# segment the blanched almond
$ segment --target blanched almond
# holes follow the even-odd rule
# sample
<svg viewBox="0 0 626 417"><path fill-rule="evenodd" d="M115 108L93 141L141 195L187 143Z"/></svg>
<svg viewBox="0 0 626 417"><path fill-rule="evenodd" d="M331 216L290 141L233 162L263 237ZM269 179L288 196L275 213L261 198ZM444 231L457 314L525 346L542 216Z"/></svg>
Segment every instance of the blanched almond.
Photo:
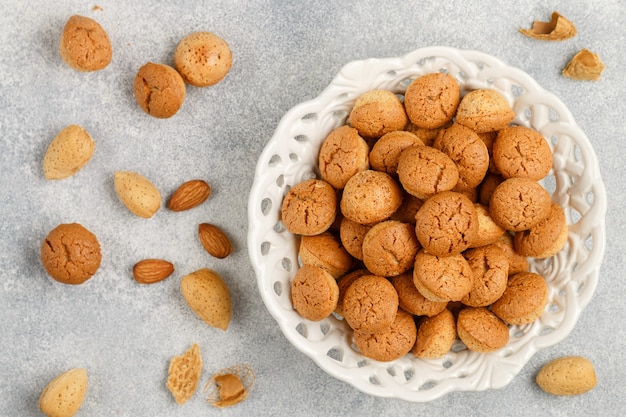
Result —
<svg viewBox="0 0 626 417"><path fill-rule="evenodd" d="M232 251L232 245L227 235L217 226L207 223L203 223L199 225L198 231L200 242L208 253L217 258L221 259L227 257Z"/></svg>
<svg viewBox="0 0 626 417"><path fill-rule="evenodd" d="M86 370L82 368L73 368L59 375L47 384L41 395L39 401L39 407L44 414L49 417L69 417L74 416L82 404L86 393L88 380Z"/></svg>
<svg viewBox="0 0 626 417"><path fill-rule="evenodd" d="M159 259L145 259L135 264L133 268L133 275L136 281L141 284L152 284L163 280L170 276L174 271L174 265L170 262Z"/></svg>
<svg viewBox="0 0 626 417"><path fill-rule="evenodd" d="M197 206L204 202L210 195L211 191L209 184L202 180L191 180L184 183L174 192L169 201L168 208L173 211L181 211L188 210Z"/></svg>
<svg viewBox="0 0 626 417"><path fill-rule="evenodd" d="M120 200L131 212L140 217L145 218L150 218L157 212L161 204L161 195L158 189L145 177L135 172L125 171L117 171L114 175L114 182L115 190Z"/></svg>
<svg viewBox="0 0 626 417"><path fill-rule="evenodd" d="M94 152L95 144L88 132L79 125L70 125L60 131L47 148L43 161L43 168L45 179L63 179L71 176L85 166L91 158Z"/></svg>
<svg viewBox="0 0 626 417"><path fill-rule="evenodd" d="M204 321L211 326L225 331L228 327L232 313L231 301L228 289L222 277L216 272L207 268L203 268L183 277L180 285L182 294L190 308Z"/></svg>

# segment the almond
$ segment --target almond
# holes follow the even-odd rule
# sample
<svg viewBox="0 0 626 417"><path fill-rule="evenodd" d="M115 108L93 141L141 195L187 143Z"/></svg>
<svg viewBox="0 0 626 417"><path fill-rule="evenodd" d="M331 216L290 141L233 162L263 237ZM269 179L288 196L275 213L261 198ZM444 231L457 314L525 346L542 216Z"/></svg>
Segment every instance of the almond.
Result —
<svg viewBox="0 0 626 417"><path fill-rule="evenodd" d="M170 262L159 259L145 259L135 264L133 268L133 275L136 281L141 284L152 284L163 280L171 275L174 271L174 265Z"/></svg>
<svg viewBox="0 0 626 417"><path fill-rule="evenodd" d="M206 323L213 327L226 331L229 325L232 313L232 306L228 288L220 275L216 272L207 268L203 268L183 277L180 284L181 293L189 306L196 314L200 318Z"/></svg>
<svg viewBox="0 0 626 417"><path fill-rule="evenodd" d="M217 226L207 223L203 223L199 225L198 232L200 241L202 245L209 254L220 259L227 257L232 251L232 245L229 239L223 231Z"/></svg>
<svg viewBox="0 0 626 417"><path fill-rule="evenodd" d="M577 395L582 394L594 388L597 382L595 371L592 362L585 358L580 356L566 356L554 360L548 363L541 368L536 377L537 384L546 392L555 395Z"/></svg>
<svg viewBox="0 0 626 417"><path fill-rule="evenodd" d="M79 125L70 125L60 131L49 145L43 159L43 169L45 178L50 180L67 178L73 175L88 163L94 152L95 144L88 132Z"/></svg>
<svg viewBox="0 0 626 417"><path fill-rule="evenodd" d="M74 416L82 404L86 393L88 379L86 370L82 368L73 368L59 375L49 382L41 394L39 401L39 406L44 415L51 417L69 417Z"/></svg>
<svg viewBox="0 0 626 417"><path fill-rule="evenodd" d="M176 212L181 211L188 210L197 206L204 202L209 197L211 190L209 184L202 180L197 179L188 181L180 185L178 189L174 192L169 201L168 206L169 209Z"/></svg>
<svg viewBox="0 0 626 417"><path fill-rule="evenodd" d="M134 214L143 218L150 218L157 212L161 204L161 195L158 189L145 177L135 172L125 171L117 171L114 175L114 184L115 190L121 202Z"/></svg>

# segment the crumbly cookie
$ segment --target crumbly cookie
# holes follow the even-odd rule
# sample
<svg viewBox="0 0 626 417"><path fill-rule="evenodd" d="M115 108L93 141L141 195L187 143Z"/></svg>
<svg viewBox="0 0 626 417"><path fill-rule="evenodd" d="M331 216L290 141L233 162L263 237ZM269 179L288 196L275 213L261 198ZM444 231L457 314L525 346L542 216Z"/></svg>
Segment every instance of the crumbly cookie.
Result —
<svg viewBox="0 0 626 417"><path fill-rule="evenodd" d="M397 167L399 158L402 151L410 146L416 146L423 145L423 142L413 133L405 131L394 131L386 134L376 141L369 154L369 162L373 170L385 172L393 176L397 176Z"/></svg>
<svg viewBox="0 0 626 417"><path fill-rule="evenodd" d="M547 218L550 214L552 201L550 195L540 184L533 180L526 178L509 178L504 181L495 188L490 198L489 207L491 217L495 223L506 230L513 231L517 231L528 230Z"/></svg>
<svg viewBox="0 0 626 417"><path fill-rule="evenodd" d="M326 270L336 279L347 273L353 266L354 260L342 245L340 240L328 231L320 234L311 236L302 236L300 241L299 256L302 263L303 264L316 266Z"/></svg>
<svg viewBox="0 0 626 417"><path fill-rule="evenodd" d="M472 288L473 282L473 273L466 259L460 254L441 257L429 253L424 250L420 250L416 256L413 273L413 280L414 284L420 293L427 299L438 302L459 301L468 294Z"/></svg>
<svg viewBox="0 0 626 417"><path fill-rule="evenodd" d="M356 259L361 260L363 259L363 254L362 247L365 236L372 226L364 225L353 221L343 217L340 226L339 235L340 233L340 239L346 251Z"/></svg>
<svg viewBox="0 0 626 417"><path fill-rule="evenodd" d="M318 159L318 164L320 171L321 177L336 189L343 189L348 180L356 173L362 171L369 169L369 147L365 141L359 134L357 130L347 125L343 125L334 130L326 137L321 146Z"/></svg>
<svg viewBox="0 0 626 417"><path fill-rule="evenodd" d="M457 183L459 179L459 171L456 165L452 159L444 153L434 148L427 146L411 146L402 151L398 161L397 173L401 184L407 192L421 199L425 199L439 192L451 190Z"/></svg>
<svg viewBox="0 0 626 417"><path fill-rule="evenodd" d="M206 32L196 32L188 35L181 40L177 46L174 53L174 65L176 69L187 83L197 87L204 87L216 84L224 78L230 70L232 66L232 53L226 41L214 33Z"/></svg>
<svg viewBox="0 0 626 417"><path fill-rule="evenodd" d="M507 325L499 318L488 309L484 307L467 307L460 310L457 319L457 332L460 340L465 344L468 349L476 352L485 353L497 350L505 346L509 340L509 331Z"/></svg>
<svg viewBox="0 0 626 417"><path fill-rule="evenodd" d="M501 297L497 301L492 304L491 309L494 314L506 322L513 325L521 325L530 323L534 321L542 315L548 302L548 288L544 279L541 275L531 272L522 272L509 277L508 283L506 289Z"/></svg>
<svg viewBox="0 0 626 417"><path fill-rule="evenodd" d="M404 103L409 120L415 125L420 128L429 129L434 129L444 125L453 119L460 101L460 87L455 78L445 72L439 72L422 75L411 82L405 93Z"/></svg>
<svg viewBox="0 0 626 417"><path fill-rule="evenodd" d="M419 243L415 235L415 228L410 224L392 220L388 220L379 223L372 227L367 233L364 238L362 248L363 258L363 262L367 269L375 275L390 277L398 275L410 269L413 265L415 256L420 248Z"/></svg>
<svg viewBox="0 0 626 417"><path fill-rule="evenodd" d="M486 145L480 138L476 132L458 123L454 123L449 127L440 131L432 146L441 151L450 157L456 163L459 173L459 184L464 189L477 187L484 178L489 166L489 154Z"/></svg>
<svg viewBox="0 0 626 417"><path fill-rule="evenodd" d="M354 341L356 346L363 355L369 358L380 361L392 361L401 357L410 352L415 342L417 331L413 316L399 308L392 323L387 327L376 332L360 331L354 331Z"/></svg>
<svg viewBox="0 0 626 417"><path fill-rule="evenodd" d="M112 58L112 48L110 40L107 33L98 22L90 18L73 14L67 21L62 34L59 46L61 57L69 66L76 70L85 72L96 71L103 69L108 66Z"/></svg>
<svg viewBox="0 0 626 417"><path fill-rule="evenodd" d="M510 126L499 131L495 142L493 145L493 161L499 173L505 178L519 177L539 180L545 177L549 172L552 167L552 153L549 144L538 131L524 126Z"/></svg>
<svg viewBox="0 0 626 417"><path fill-rule="evenodd" d="M373 224L384 220L390 217L401 204L403 195L401 188L392 177L385 173L372 170L366 170L358 173L351 177L344 188L340 204L340 208L343 215L347 218L358 223L365 224Z"/></svg>
<svg viewBox="0 0 626 417"><path fill-rule="evenodd" d="M475 248L491 244L499 240L500 238L506 231L495 223L491 218L488 208L478 202L474 204L476 210L478 221L478 233L470 245L470 247Z"/></svg>
<svg viewBox="0 0 626 417"><path fill-rule="evenodd" d="M315 266L307 265L303 265L296 273L292 280L291 289L291 297L292 303L296 311L304 318L313 321L320 321L329 316L335 309L337 305L339 297L339 291L337 283L334 277L324 269Z"/></svg>
<svg viewBox="0 0 626 417"><path fill-rule="evenodd" d="M528 256L542 259L550 257L559 252L564 246L567 241L569 229L563 208L556 203L552 203L550 214L545 220L528 230L517 232L514 237L514 247L516 252L523 256Z"/></svg>
<svg viewBox="0 0 626 417"><path fill-rule="evenodd" d="M443 357L450 351L457 337L455 317L448 309L443 309L440 313L432 317L427 317L422 320L418 328L417 336L415 344L412 349L412 352L416 357L424 359L434 359Z"/></svg>
<svg viewBox="0 0 626 417"><path fill-rule="evenodd" d="M468 262L473 274L473 283L472 288L466 296L461 299L462 303L468 306L475 307L479 307L488 306L500 298L506 289L508 277L508 260L502 249L494 245L488 245L464 251L463 255Z"/></svg>
<svg viewBox="0 0 626 417"><path fill-rule="evenodd" d="M319 234L327 230L333 223L335 219L337 210L337 197L335 191L331 185L322 180L315 179L311 179L299 183L293 186L289 191L283 200L281 208L281 215L282 221L286 228L293 233L304 235L314 235Z"/></svg>
<svg viewBox="0 0 626 417"><path fill-rule="evenodd" d="M394 287L386 278L373 275L366 275L354 281L348 288L343 299L343 309L344 317L349 326L356 331L369 332L373 332L382 331L388 328L394 321L398 308L398 296Z"/></svg>
<svg viewBox="0 0 626 417"><path fill-rule="evenodd" d="M478 89L469 92L462 98L457 110L456 117L456 122L465 126L479 133L486 132L497 131L504 128L510 124L515 117L515 113L512 109L504 96L495 90L487 89Z"/></svg>
<svg viewBox="0 0 626 417"><path fill-rule="evenodd" d="M433 301L426 298L417 290L413 281L413 271L410 270L392 278L391 281L398 294L399 304L400 308L411 314L418 316L424 316L431 317L437 315L446 308L448 302L443 302Z"/></svg>
<svg viewBox="0 0 626 417"><path fill-rule="evenodd" d="M349 117L349 123L352 127L356 128L361 136L369 138L378 138L389 132L403 129L408 121L404 105L397 95L390 91L378 89L366 92L357 98L351 111Z"/></svg>
<svg viewBox="0 0 626 417"><path fill-rule="evenodd" d="M167 65L149 62L139 69L135 77L133 87L135 98L139 106L148 114L157 118L168 118L176 114L183 104L186 94L186 89L184 81L178 72L173 68Z"/></svg>
<svg viewBox="0 0 626 417"><path fill-rule="evenodd" d="M395 220L415 225L416 220L415 216L423 204L423 200L419 199L412 195L405 192L403 198L401 205L398 208L390 217L391 220Z"/></svg>
<svg viewBox="0 0 626 417"><path fill-rule="evenodd" d="M514 237L510 233L506 232L495 242L493 244L501 248L506 256L509 264L509 276L513 275L520 272L527 272L530 266L527 258L517 253L514 247Z"/></svg>
<svg viewBox="0 0 626 417"><path fill-rule="evenodd" d="M69 224L61 224L52 229L42 243L40 256L44 268L53 279L62 283L75 285L83 283L93 276L99 268L102 258L100 245L95 235L79 223L71 223Z"/></svg>
<svg viewBox="0 0 626 417"><path fill-rule="evenodd" d="M424 202L417 214L415 228L417 238L424 249L433 255L442 256L447 256L460 253L469 247L476 238L479 229L477 213L473 202L463 194L447 191L435 195Z"/></svg>
<svg viewBox="0 0 626 417"><path fill-rule="evenodd" d="M372 275L368 270L364 268L360 268L350 272L337 280L337 284L339 289L339 296L338 300L337 305L334 311L337 315L343 316L343 302L347 288L355 281L360 278L366 275Z"/></svg>

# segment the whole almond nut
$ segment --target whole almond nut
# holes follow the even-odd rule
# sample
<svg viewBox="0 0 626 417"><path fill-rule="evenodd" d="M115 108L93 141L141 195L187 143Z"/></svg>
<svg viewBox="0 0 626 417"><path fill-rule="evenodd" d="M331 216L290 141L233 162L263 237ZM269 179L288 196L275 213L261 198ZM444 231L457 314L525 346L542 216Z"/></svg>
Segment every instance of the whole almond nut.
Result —
<svg viewBox="0 0 626 417"><path fill-rule="evenodd" d="M226 234L217 226L207 223L203 223L199 225L198 232L200 241L202 245L209 254L220 259L227 257L232 251L232 245Z"/></svg>
<svg viewBox="0 0 626 417"><path fill-rule="evenodd" d="M170 262L159 259L145 259L135 264L133 268L133 276L136 281L141 284L152 284L163 280L171 275L174 271L174 265Z"/></svg>
<svg viewBox="0 0 626 417"><path fill-rule="evenodd" d="M169 209L176 212L181 211L188 210L197 206L204 202L209 197L211 190L209 184L202 180L190 180L180 185L178 189L174 192L169 201L168 206Z"/></svg>
<svg viewBox="0 0 626 417"><path fill-rule="evenodd" d="M43 159L43 170L45 178L50 180L57 179L63 179L71 176L85 166L91 158L93 154L95 146L94 142L89 134L85 129L78 125L70 125L60 131L49 145Z"/></svg>
<svg viewBox="0 0 626 417"><path fill-rule="evenodd" d="M145 177L135 172L125 171L117 171L114 175L114 184L115 190L121 202L134 214L143 218L150 218L157 212L161 204L161 195L158 189Z"/></svg>
<svg viewBox="0 0 626 417"><path fill-rule="evenodd" d="M190 308L207 324L225 331L228 328L232 313L232 306L228 288L220 275L216 272L207 268L203 268L183 277L180 286L182 294Z"/></svg>
<svg viewBox="0 0 626 417"><path fill-rule="evenodd" d="M86 370L82 368L73 368L59 375L49 382L41 394L39 401L39 407L44 414L49 417L69 417L74 416L79 409L84 399L86 393L88 380Z"/></svg>
<svg viewBox="0 0 626 417"><path fill-rule="evenodd" d="M595 371L592 363L586 358L579 356L566 356L554 360L543 366L536 376L536 383L546 392L555 395L577 395L582 394L592 389L596 385L597 381Z"/></svg>

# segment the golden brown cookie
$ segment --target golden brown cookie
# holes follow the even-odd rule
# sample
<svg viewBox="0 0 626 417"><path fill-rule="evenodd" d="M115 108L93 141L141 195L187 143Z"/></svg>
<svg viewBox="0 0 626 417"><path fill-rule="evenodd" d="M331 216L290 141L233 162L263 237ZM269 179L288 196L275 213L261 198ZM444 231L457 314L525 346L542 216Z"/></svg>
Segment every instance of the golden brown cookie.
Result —
<svg viewBox="0 0 626 417"><path fill-rule="evenodd" d="M508 260L509 268L509 276L513 275L519 272L527 272L529 269L529 263L527 258L517 253L514 248L514 237L510 233L506 232L495 242L493 244L501 248L505 254Z"/></svg>
<svg viewBox="0 0 626 417"><path fill-rule="evenodd" d="M149 62L139 69L135 77L133 87L135 98L139 106L148 114L157 118L168 118L176 114L183 104L186 94L186 89L184 81L178 72L173 68L167 65Z"/></svg>
<svg viewBox="0 0 626 417"><path fill-rule="evenodd" d="M316 266L326 270L336 279L347 273L353 266L354 260L342 245L339 239L329 232L325 232L318 235L308 236L302 236L300 241L299 256L302 264Z"/></svg>
<svg viewBox="0 0 626 417"><path fill-rule="evenodd" d="M337 280L337 284L339 289L339 296L337 305L334 311L337 315L343 316L343 302L347 288L355 281L360 278L366 275L372 275L366 268L361 268L348 273Z"/></svg>
<svg viewBox="0 0 626 417"><path fill-rule="evenodd" d="M420 250L416 256L413 273L413 280L414 284L420 293L427 299L438 302L459 301L468 294L472 288L473 282L473 273L468 263L464 257L459 254L442 257L437 256L429 253L424 250Z"/></svg>
<svg viewBox="0 0 626 417"><path fill-rule="evenodd" d="M413 271L410 270L392 278L391 281L398 294L399 303L399 307L411 314L418 316L426 316L430 317L438 314L445 309L448 303L433 301L426 298L417 290L413 281Z"/></svg>
<svg viewBox="0 0 626 417"><path fill-rule="evenodd" d="M99 268L102 259L100 245L95 235L80 224L76 223L61 224L51 230L42 243L40 256L43 266L50 276L61 283L77 285L83 283L93 276Z"/></svg>
<svg viewBox="0 0 626 417"><path fill-rule="evenodd" d="M348 288L343 299L343 309L344 317L349 326L356 331L369 332L373 332L382 331L388 328L394 321L398 308L398 296L394 287L386 278L373 275L366 275L354 281Z"/></svg>
<svg viewBox="0 0 626 417"><path fill-rule="evenodd" d="M425 201L416 216L415 230L417 238L424 249L433 255L442 256L447 256L460 253L469 247L476 238L479 229L477 213L473 202L463 194L447 191L435 195Z"/></svg>
<svg viewBox="0 0 626 417"><path fill-rule="evenodd" d="M547 218L551 211L551 196L540 184L533 180L526 178L511 178L506 180L497 186L490 197L489 208L491 217L495 223L506 230L513 231L517 231L528 230Z"/></svg>
<svg viewBox="0 0 626 417"><path fill-rule="evenodd" d="M495 223L491 218L488 208L476 202L475 205L479 225L477 234L470 246L474 248L491 244L499 240L506 231Z"/></svg>
<svg viewBox="0 0 626 417"><path fill-rule="evenodd" d="M410 224L392 220L388 220L379 223L372 227L367 233L364 238L362 248L363 258L363 262L366 267L372 274L386 277L390 277L398 275L410 269L413 265L415 256L420 248L419 243L415 235L415 228Z"/></svg>
<svg viewBox="0 0 626 417"><path fill-rule="evenodd" d="M292 187L284 198L281 208L281 215L282 221L286 228L293 233L304 235L314 235L319 234L327 230L333 223L335 219L337 208L337 199L335 191L331 185L322 180L314 179L310 179L297 184Z"/></svg>
<svg viewBox="0 0 626 417"><path fill-rule="evenodd" d="M401 205L398 208L390 217L391 220L395 220L415 225L416 220L415 216L423 204L423 200L419 199L412 195L405 192L403 198Z"/></svg>
<svg viewBox="0 0 626 417"><path fill-rule="evenodd" d="M326 137L321 146L318 159L318 164L322 178L329 183L336 189L343 189L348 180L356 173L362 171L369 169L369 148L366 142L359 134L357 130L344 124L333 131Z"/></svg>
<svg viewBox="0 0 626 417"><path fill-rule="evenodd" d="M438 128L430 129L421 128L410 122L406 125L404 130L410 132L414 134L422 141L424 145L431 147L438 134L441 129L449 126L453 122L451 121Z"/></svg>
<svg viewBox="0 0 626 417"><path fill-rule="evenodd" d="M376 89L367 92L358 97L354 104L349 116L349 123L352 127L356 128L361 136L369 138L378 138L389 132L403 129L408 121L404 106L398 96L392 92L387 90Z"/></svg>
<svg viewBox="0 0 626 417"><path fill-rule="evenodd" d="M455 78L444 72L425 74L412 81L405 93L404 103L408 117L413 124L420 128L431 129L437 128L442 126L449 122L455 116L460 99L460 87Z"/></svg>
<svg viewBox="0 0 626 417"><path fill-rule="evenodd" d="M500 298L506 289L508 277L508 260L502 249L495 245L488 245L464 251L463 255L468 262L473 274L473 285L471 291L460 301L465 305L473 307L479 307L488 306Z"/></svg>
<svg viewBox="0 0 626 417"><path fill-rule="evenodd" d="M464 96L459 104L456 115L456 122L465 126L479 133L486 132L497 131L509 125L515 117L515 113L504 96L495 90L486 89L472 90Z"/></svg>
<svg viewBox="0 0 626 417"><path fill-rule="evenodd" d="M385 220L394 213L401 204L403 194L401 188L392 177L385 173L371 170L366 170L358 173L351 177L344 188L340 204L340 208L343 215L347 218L358 223L365 224L373 224Z"/></svg>
<svg viewBox="0 0 626 417"><path fill-rule="evenodd" d="M501 297L497 301L492 304L491 309L494 314L506 322L513 325L519 325L531 323L542 315L548 302L548 288L544 279L541 275L531 272L522 272L509 277L508 283L506 289Z"/></svg>
<svg viewBox="0 0 626 417"><path fill-rule="evenodd" d="M479 187L478 202L484 206L488 206L492 194L495 189L498 185L504 181L504 178L500 175L489 172L485 177Z"/></svg>
<svg viewBox="0 0 626 417"><path fill-rule="evenodd" d="M459 185L464 188L473 188L478 186L484 178L489 166L489 154L485 143L481 140L476 132L458 123L454 123L449 127L440 131L432 146L441 151L451 158L457 166L459 173Z"/></svg>
<svg viewBox="0 0 626 417"><path fill-rule="evenodd" d="M407 192L421 199L425 199L439 192L452 190L459 180L459 171L453 160L448 156L442 152L434 148L427 146L411 146L402 151L398 161L397 173L401 184Z"/></svg>
<svg viewBox="0 0 626 417"><path fill-rule="evenodd" d="M340 239L346 251L356 259L361 260L363 259L363 254L362 247L365 236L371 228L371 226L361 224L348 219L344 217L341 222L340 227Z"/></svg>
<svg viewBox="0 0 626 417"><path fill-rule="evenodd" d="M567 241L569 229L563 208L556 203L552 203L550 215L544 220L535 226L528 230L517 232L514 237L514 247L516 252L523 256L528 256L542 259L550 257L556 254L563 248Z"/></svg>
<svg viewBox="0 0 626 417"><path fill-rule="evenodd" d="M424 359L434 359L443 357L450 351L457 337L455 317L448 309L443 309L440 313L432 317L427 317L422 320L418 328L417 337L415 344L412 349L412 352L416 357Z"/></svg>
<svg viewBox="0 0 626 417"><path fill-rule="evenodd" d="M498 132L497 138L493 146L493 161L499 173L505 178L519 177L539 180L545 177L549 172L552 167L552 152L548 143L538 131L524 126L511 126L503 129Z"/></svg>
<svg viewBox="0 0 626 417"><path fill-rule="evenodd" d="M505 346L509 340L509 331L507 325L498 317L485 307L466 307L459 311L457 322L457 332L460 340L465 344L468 349L476 352L485 353L497 350Z"/></svg>
<svg viewBox="0 0 626 417"><path fill-rule="evenodd" d="M232 53L226 41L214 33L206 32L196 32L190 34L183 38L177 46L174 53L174 65L176 69L187 83L197 87L204 87L216 84L224 78L230 70L232 66Z"/></svg>
<svg viewBox="0 0 626 417"><path fill-rule="evenodd" d="M339 297L339 290L335 279L325 270L318 267L307 265L303 265L296 273L292 280L291 289L291 297L292 303L296 311L304 318L313 321L319 321L329 316L336 308Z"/></svg>
<svg viewBox="0 0 626 417"><path fill-rule="evenodd" d="M417 331L413 316L403 310L399 309L392 323L387 327L376 332L360 331L354 331L354 341L356 346L363 355L369 358L380 361L391 361L400 358L409 352L415 343Z"/></svg>
<svg viewBox="0 0 626 417"><path fill-rule="evenodd" d="M385 172L393 176L397 176L397 167L400 154L405 149L410 146L416 146L423 145L423 142L413 133L405 131L394 131L386 134L376 141L369 154L369 161L372 169L379 171Z"/></svg>
<svg viewBox="0 0 626 417"><path fill-rule="evenodd" d="M91 18L77 15L73 15L67 21L62 34L59 47L62 59L72 68L84 72L97 71L105 68L110 62L112 58L112 47L108 35L101 25Z"/></svg>

